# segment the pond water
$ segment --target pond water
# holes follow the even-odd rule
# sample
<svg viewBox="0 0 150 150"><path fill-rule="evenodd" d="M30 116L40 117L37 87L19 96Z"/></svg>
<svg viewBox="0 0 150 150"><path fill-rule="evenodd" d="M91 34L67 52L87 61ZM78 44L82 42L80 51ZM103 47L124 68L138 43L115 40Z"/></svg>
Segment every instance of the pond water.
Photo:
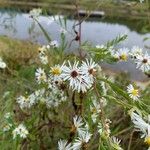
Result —
<svg viewBox="0 0 150 150"><path fill-rule="evenodd" d="M119 24L116 20L116 23L113 19L113 23L98 19L98 22L97 19L90 21L88 20L82 23L82 40L85 41L89 41L93 44L95 45L100 44L104 44L109 40L111 40L115 38L118 34L122 34L126 33L128 35L128 39L121 44L120 47L125 47L132 48L132 46L136 45L141 47L145 49L144 47L146 46L150 46L150 39L148 42L148 40L144 42L143 39L146 37L150 37L150 33L144 34L139 33L136 31L131 30L128 26L121 24ZM0 35L5 35L9 37L36 42L40 44L48 44L47 41L43 35L37 24L34 23L27 13L23 13L17 12L14 13L2 10L0 10ZM122 71L130 74L131 79L137 80L144 81L148 80L146 76L140 71L136 69L135 70L135 65L130 61L126 62L121 62L113 65L105 64L105 63L101 65L107 69L109 69L113 71ZM60 26L55 22L54 21L53 16L48 18L44 16L40 16L39 19L40 22L48 32L52 38L54 40L58 40L59 42L60 32ZM67 19L67 24L68 30L71 30L75 20L71 19ZM72 35L67 34L67 39L73 39ZM73 50L75 49L77 45L75 43L71 49ZM58 19L58 16L55 16L56 19Z"/></svg>

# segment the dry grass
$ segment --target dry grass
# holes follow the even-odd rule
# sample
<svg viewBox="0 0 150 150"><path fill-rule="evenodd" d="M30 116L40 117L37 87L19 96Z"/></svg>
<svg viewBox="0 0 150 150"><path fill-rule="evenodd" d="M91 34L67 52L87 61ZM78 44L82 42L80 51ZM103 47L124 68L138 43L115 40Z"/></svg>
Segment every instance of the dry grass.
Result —
<svg viewBox="0 0 150 150"><path fill-rule="evenodd" d="M11 39L7 37L0 37L0 54L12 68L17 65L29 65L33 64L37 62L38 46L38 45L33 44L27 41L20 41L15 39Z"/></svg>

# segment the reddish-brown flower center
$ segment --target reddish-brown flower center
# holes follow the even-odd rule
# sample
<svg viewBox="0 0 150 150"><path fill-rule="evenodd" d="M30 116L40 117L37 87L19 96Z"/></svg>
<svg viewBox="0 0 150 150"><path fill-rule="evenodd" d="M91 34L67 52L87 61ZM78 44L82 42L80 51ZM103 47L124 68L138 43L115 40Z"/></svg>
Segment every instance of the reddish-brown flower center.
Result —
<svg viewBox="0 0 150 150"><path fill-rule="evenodd" d="M96 70L92 68L88 70L89 74L94 75L95 75L96 71Z"/></svg>
<svg viewBox="0 0 150 150"><path fill-rule="evenodd" d="M149 61L147 59L142 59L144 60L141 62L146 63Z"/></svg>
<svg viewBox="0 0 150 150"><path fill-rule="evenodd" d="M75 70L71 72L71 76L74 78L78 76L78 72Z"/></svg>
<svg viewBox="0 0 150 150"><path fill-rule="evenodd" d="M93 68L88 70L89 74L93 74Z"/></svg>

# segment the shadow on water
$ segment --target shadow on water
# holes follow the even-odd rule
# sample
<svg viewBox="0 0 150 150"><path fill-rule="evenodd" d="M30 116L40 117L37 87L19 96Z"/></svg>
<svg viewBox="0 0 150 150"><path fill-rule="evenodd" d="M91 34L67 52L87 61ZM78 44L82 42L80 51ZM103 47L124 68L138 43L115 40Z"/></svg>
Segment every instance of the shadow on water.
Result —
<svg viewBox="0 0 150 150"><path fill-rule="evenodd" d="M96 18L90 18L82 23L82 40L85 41L89 41L94 45L101 44L105 44L108 40L112 40L113 39L119 34L124 34L124 33L128 34L128 40L123 42L119 47L125 47L132 48L132 46L136 45L142 47L145 51L149 51L149 49L144 48L150 46L150 41L144 41L142 40L146 37L150 37L150 31L149 26L148 28L145 20L139 20L141 21L135 20L137 21L133 20L115 18L104 18L100 19ZM0 25L1 23L0 31L0 35L5 35L10 37L19 39L24 40L28 40L34 42L36 42L42 44L47 44L47 42L45 38L39 29L38 25L34 23L32 19L30 17L29 19L28 11L24 11L24 12L16 10L8 9L0 9ZM136 69L135 70L135 66L132 61L129 60L128 62L123 62L112 65L103 63L102 65L105 69L109 69L113 71L118 72L119 71L128 73L130 75L131 79L143 81L147 81L148 80L144 74L140 71ZM39 17L40 24L41 23L51 36L53 40L60 40L60 26L56 23L54 21L53 17L51 16L50 15L48 19L46 16L43 15ZM75 21L73 16L70 15L70 13L67 13L68 16L67 23L68 30L72 30L72 27ZM76 49L77 45L78 44L74 44L72 48L72 50ZM68 40L73 38L72 36L68 35L67 36ZM58 17L56 14L55 18L57 19Z"/></svg>

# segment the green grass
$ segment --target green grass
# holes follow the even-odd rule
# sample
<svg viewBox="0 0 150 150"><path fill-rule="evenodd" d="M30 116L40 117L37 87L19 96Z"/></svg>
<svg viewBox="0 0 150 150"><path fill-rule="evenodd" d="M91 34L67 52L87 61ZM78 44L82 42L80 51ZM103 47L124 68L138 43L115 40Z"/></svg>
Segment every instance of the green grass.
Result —
<svg viewBox="0 0 150 150"><path fill-rule="evenodd" d="M11 101L9 98L5 103L1 98L0 105L1 110L1 115L3 114L10 109L12 110L13 108L14 96L22 92L30 90L30 89L35 87L35 81L34 76L35 70L37 66L38 61L37 60L38 49L38 45L31 44L30 42L16 40L5 37L0 37L0 55L7 64L8 68L7 68L4 70L0 70L0 97L4 97L5 96L7 92L11 94ZM8 103L10 106L6 108L4 105Z"/></svg>

